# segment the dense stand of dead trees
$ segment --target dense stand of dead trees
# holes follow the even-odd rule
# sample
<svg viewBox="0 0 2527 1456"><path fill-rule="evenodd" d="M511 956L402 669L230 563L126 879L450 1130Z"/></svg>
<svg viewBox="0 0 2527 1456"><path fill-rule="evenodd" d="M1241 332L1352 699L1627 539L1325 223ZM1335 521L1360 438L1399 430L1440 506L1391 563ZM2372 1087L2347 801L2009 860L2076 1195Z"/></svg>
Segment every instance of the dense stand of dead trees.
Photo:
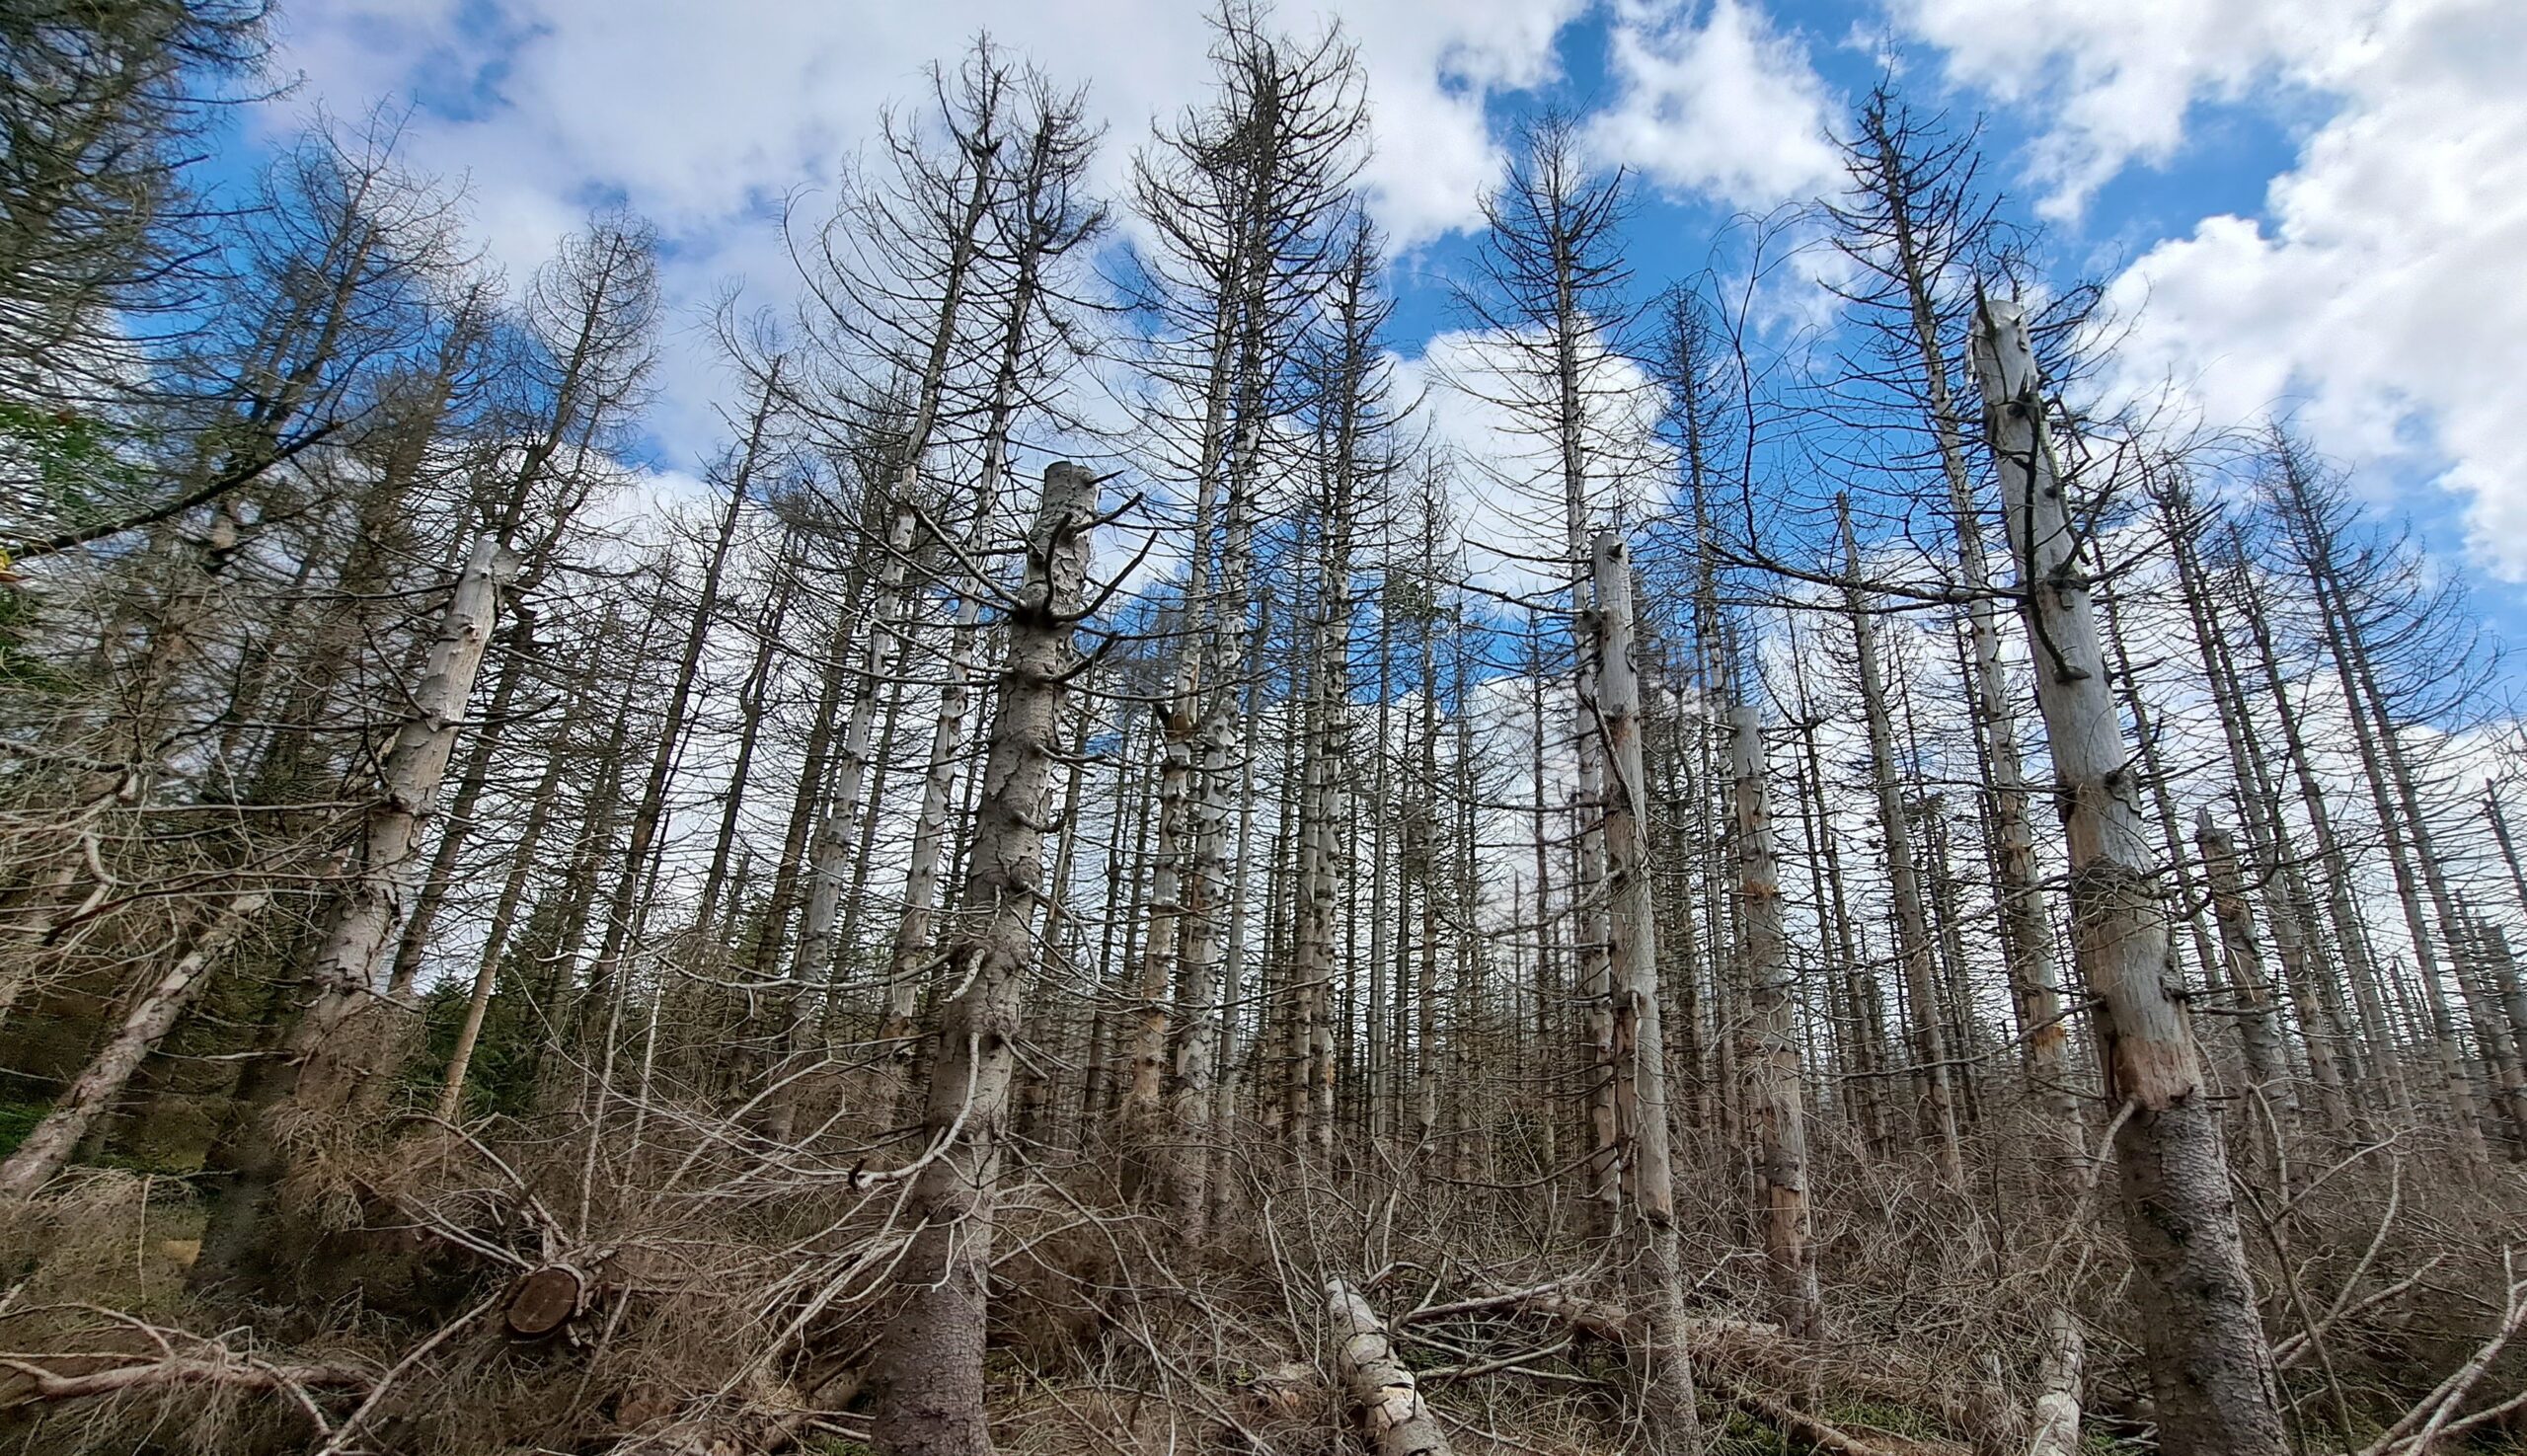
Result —
<svg viewBox="0 0 2527 1456"><path fill-rule="evenodd" d="M2039 245L1983 186L1975 135L1876 91L1850 118L1844 188L1800 218L1733 229L1704 274L1652 295L1624 260L1632 182L1592 168L1570 119L1525 124L1455 297L1469 339L1432 385L1496 424L1449 444L1395 377L1390 260L1356 191L1370 98L1347 40L1224 8L1207 98L1138 139L1102 138L1077 94L985 42L937 72L829 198L793 208L796 313L713 316L733 390L723 448L679 495L630 467L665 324L650 231L599 213L508 293L469 257L454 204L400 162L391 128L316 124L232 204L195 176L212 108L258 85L258 6L129 0L0 21L17 61L0 78L0 511L15 564L0 594L0 1068L9 1102L0 1406L39 1449L113 1438L82 1403L201 1399L192 1420L236 1449L450 1449L782 1450L827 1435L897 1453L1233 1440L1331 1418L1380 1452L1714 1449L1724 1407L1825 1450L2072 1452L2088 1430L2164 1452L2421 1451L2508 1418L2527 1122L2527 877L2512 826L2527 769L2499 659L2453 584L2286 429L2172 439L2098 397L2092 292L2043 285ZM1748 306L1787 236L1828 253L1840 327L1794 348ZM1132 147L1126 196L1092 194L1099 146ZM82 1248L104 1230L141 1261L108 1277Z"/></svg>

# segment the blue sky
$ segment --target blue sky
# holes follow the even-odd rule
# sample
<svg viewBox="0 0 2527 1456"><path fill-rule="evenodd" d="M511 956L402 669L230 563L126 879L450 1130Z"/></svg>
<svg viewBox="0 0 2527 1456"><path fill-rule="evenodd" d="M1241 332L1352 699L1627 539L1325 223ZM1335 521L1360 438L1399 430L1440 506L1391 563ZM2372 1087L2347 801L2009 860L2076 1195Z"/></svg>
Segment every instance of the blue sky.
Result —
<svg viewBox="0 0 2527 1456"><path fill-rule="evenodd" d="M1695 270L1727 216L1806 196L1830 180L1819 134L1890 63L1916 105L1985 117L1990 173L2021 217L2041 217L2062 269L2104 278L2134 321L2123 366L2134 384L2175 379L2207 421L2240 422L2280 405L2389 510L2409 514L2444 568L2471 575L2486 614L2509 641L2527 642L2527 468L2511 457L2511 423L2527 406L2527 6L2509 0L1350 0L1280 6L1294 29L1339 14L1366 60L1380 143L1366 180L1378 218L1399 243L1397 345L1408 357L1455 320L1439 282L1462 265L1477 194L1518 115L1548 102L1579 115L1606 160L1632 167L1646 184L1629 254L1646 286ZM385 97L416 106L409 142L422 167L466 180L479 232L516 278L595 201L622 200L653 217L667 242L670 297L691 307L730 275L777 303L789 269L772 220L785 193L830 178L887 100L913 92L920 68L985 28L1064 80L1091 82L1115 170L1153 116L1197 98L1202 75L1200 7L1186 0L947 0L915 7L743 0L299 0L282 15L283 64L305 83L261 123L268 139L318 103L345 115ZM688 463L706 445L714 378L697 341L682 340L652 428L660 464Z"/></svg>

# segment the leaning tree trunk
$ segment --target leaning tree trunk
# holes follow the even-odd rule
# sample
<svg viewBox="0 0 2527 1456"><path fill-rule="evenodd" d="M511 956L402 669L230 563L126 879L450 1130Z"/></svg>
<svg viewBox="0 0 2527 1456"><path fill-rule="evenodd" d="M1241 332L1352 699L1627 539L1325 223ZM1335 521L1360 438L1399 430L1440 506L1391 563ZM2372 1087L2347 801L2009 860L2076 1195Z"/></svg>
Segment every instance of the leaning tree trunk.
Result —
<svg viewBox="0 0 2527 1456"><path fill-rule="evenodd" d="M2205 810L2198 811L2195 831L2230 984L2234 988L2248 1079L2250 1143L2263 1147L2267 1175L2277 1172L2295 1126L2300 1105L2282 1045L2270 987L2265 975L2261 950L2232 835Z"/></svg>
<svg viewBox="0 0 2527 1456"><path fill-rule="evenodd" d="M1041 860L1067 675L1071 669L1070 636L1083 591L1095 481L1084 468L1060 461L1045 471L1042 499L1028 545L1028 569L1008 622L1009 642L962 898L963 927L949 947L950 982L963 988L943 1008L924 1119L926 1150L915 1162L903 1220L914 1231L897 1274L904 1302L883 1330L872 1369L872 1447L882 1456L974 1456L991 1450L984 1397L984 1340L994 1213L1024 990L1035 963L1034 919L1046 890Z"/></svg>
<svg viewBox="0 0 2527 1456"><path fill-rule="evenodd" d="M248 1257L269 1253L257 1247L260 1224L284 1168L285 1148L272 1118L284 1103L336 1113L345 1109L368 1079L382 1070L381 1029L368 1025L386 992L384 953L417 878L419 840L443 779L497 613L499 591L515 571L516 559L489 537L475 544L409 701L412 709L380 764L378 799L365 813L359 861L335 900L309 976L316 995L300 1012L274 1057L261 1066L219 1160L231 1175L212 1211L195 1278L210 1282L240 1274Z"/></svg>
<svg viewBox="0 0 2527 1456"><path fill-rule="evenodd" d="M1662 1456L1683 1456L1703 1450L1691 1362L1684 1341L1686 1325L1676 1220L1655 924L1654 887L1646 853L1647 798L1640 716L1640 689L1632 655L1631 560L1619 536L1603 531L1592 542L1596 696L1604 752L1603 833L1610 903L1608 960L1614 1023L1612 1055L1622 1187L1638 1231L1646 1239L1644 1302L1649 1312L1645 1345L1652 1449Z"/></svg>
<svg viewBox="0 0 2527 1456"><path fill-rule="evenodd" d="M145 1059L197 997L218 956L268 902L269 894L257 889L236 894L198 929L188 952L130 1006L116 1032L0 1167L0 1198L29 1198L61 1171L88 1132L111 1108Z"/></svg>
<svg viewBox="0 0 2527 1456"><path fill-rule="evenodd" d="M2218 1117L2181 989L2165 982L2169 931L2119 718L2106 674L2088 575L2077 557L2078 536L2050 447L2029 335L2016 305L1985 300L1977 317L1972 352L2018 569L2020 604L2033 647L2037 688L2067 831L2077 963L2099 1004L2098 1035L2108 1096L2120 1104L2114 1159L2163 1450L2170 1456L2280 1456L2286 1447L2273 1390L2271 1361L2241 1238Z"/></svg>

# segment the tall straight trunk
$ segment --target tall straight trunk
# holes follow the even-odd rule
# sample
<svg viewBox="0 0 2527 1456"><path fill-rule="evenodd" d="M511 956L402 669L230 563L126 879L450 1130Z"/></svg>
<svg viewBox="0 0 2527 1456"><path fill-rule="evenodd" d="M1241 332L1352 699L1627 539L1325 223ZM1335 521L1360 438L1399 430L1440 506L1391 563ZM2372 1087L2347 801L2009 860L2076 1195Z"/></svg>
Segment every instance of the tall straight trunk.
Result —
<svg viewBox="0 0 2527 1456"><path fill-rule="evenodd" d="M246 1273L249 1259L269 1256L261 1225L289 1156L281 1129L273 1124L286 1104L321 1112L342 1112L382 1072L392 1031L372 1015L388 992L384 952L415 884L420 836L436 802L496 618L500 590L516 572L516 560L494 540L477 541L456 583L417 681L407 698L410 710L379 764L375 800L362 815L356 864L334 898L306 978L314 990L271 1058L262 1066L213 1158L229 1177L216 1198L194 1277L211 1284Z"/></svg>
<svg viewBox="0 0 2527 1456"><path fill-rule="evenodd" d="M2486 814L2511 881L2513 893L2523 913L2527 913L2527 865L2522 865L2522 858L2512 838L2496 786L2488 780L2485 787L2485 801Z"/></svg>
<svg viewBox="0 0 2527 1456"><path fill-rule="evenodd" d="M886 1323L870 1369L871 1447L881 1456L986 1456L992 1449L985 1400L984 1344L997 1194L1024 994L1035 966L1034 920L1045 887L1041 858L1075 619L1081 608L1095 493L1094 477L1077 465L1057 461L1044 474L1042 498L1028 543L1026 575L1008 618L1009 641L977 812L976 844L961 899L965 925L949 949L958 992L943 1006L923 1121L924 1150L914 1165L902 1223L913 1231L895 1277L905 1301Z"/></svg>
<svg viewBox="0 0 2527 1456"><path fill-rule="evenodd" d="M1390 862L1389 766L1393 718L1393 617L1388 611L1377 612L1377 696L1369 795L1371 809L1368 974L1366 1018L1366 1091L1370 1138L1379 1145L1393 1136L1397 1120L1391 1099L1392 1042L1389 1035L1388 950L1390 931Z"/></svg>
<svg viewBox="0 0 2527 1456"><path fill-rule="evenodd" d="M738 737L728 762L728 781L694 918L698 931L712 935L731 869L731 859L766 716L767 698L776 651L796 596L796 560L789 537L772 566L776 575L755 624L756 650L735 697L740 719Z"/></svg>
<svg viewBox="0 0 2527 1456"><path fill-rule="evenodd" d="M1875 790L1912 1023L1912 1049L1926 1131L1937 1140L1940 1177L1952 1188L1962 1188L1964 1176L1947 1038L1934 970L1935 946L1921 892L1908 816L1902 802L1902 780L1894 757L1892 728L1875 625L1861 587L1861 566L1847 502L1837 499L1846 567L1845 611L1854 633Z"/></svg>
<svg viewBox="0 0 2527 1456"><path fill-rule="evenodd" d="M2322 560L2307 564L2323 634L2344 703L2409 938L2453 1112L2457 1113L2458 1148L2479 1168L2488 1160L2486 1114L2480 1112L2450 1005L2437 938L2422 903L2420 883L2407 836L2421 825L2417 813L2410 818L2399 813L2381 743L2373 733L2367 701L2353 656L2354 646L2344 634ZM2527 1112L2518 1100L2495 1089L2494 1098L2514 1119ZM2491 1062L2491 1048L2486 1047L2486 1061Z"/></svg>
<svg viewBox="0 0 2527 1456"><path fill-rule="evenodd" d="M603 1000L624 955L631 949L634 926L641 916L633 901L638 882L645 873L665 812L667 792L685 732L690 705L719 604L722 584L749 486L763 454L782 368L777 358L760 393L702 577L699 594L676 663L660 727L638 804L629 825L628 842L616 882L605 937L587 985L589 1002Z"/></svg>
<svg viewBox="0 0 2527 1456"><path fill-rule="evenodd" d="M2257 734L2246 696L2201 569L2192 520L2180 485L2163 485L2159 498L2176 558L2180 584L2224 736L2258 881L2266 886L2266 910L2285 986L2298 1021L2312 1083L2316 1086L2328 1132L2339 1136L2350 1127L2343 1077L2336 1057L2343 1044L2342 1030L2318 986L2335 978L2333 967L2316 963L2321 952L2312 933L2313 902Z"/></svg>
<svg viewBox="0 0 2527 1456"><path fill-rule="evenodd" d="M2333 821L2328 801L2285 679L2266 608L2250 562L2233 534L2234 578L2245 599L2242 614L2256 646L2259 675L2283 732L2283 743L2327 881L2327 913L2375 1065L2381 1067L2401 1122L2411 1126L2415 1115L2412 1087L2403 1064L2403 1041L2388 1014L2385 992L2354 898L2355 890L2350 861ZM2474 1111L2473 1092L2450 1036L2434 1035L2433 1047L2454 1115L2450 1130L2463 1142L2472 1139L2471 1157L2482 1162L2481 1134Z"/></svg>
<svg viewBox="0 0 2527 1456"><path fill-rule="evenodd" d="M2507 1116L2515 1155L2527 1158L2527 1069L2522 1069L2518 1048L2487 991L2472 975L2457 926L2462 917L2449 887L2410 757L2374 670L2365 634L2346 601L2320 524L2310 517L2306 521L2311 536L2303 555L2366 772L2423 983L2434 1008L2445 1004L2429 921L2434 917L2472 1020L2495 1101ZM2293 467L2286 480L2304 511L2300 478ZM2418 878L2431 913L2426 917L2412 887Z"/></svg>
<svg viewBox="0 0 2527 1456"><path fill-rule="evenodd" d="M804 1016L808 988L821 982L830 972L836 951L836 930L852 860L853 834L861 821L879 705L903 657L911 628L905 612L905 576L918 519L912 499L901 497L892 504L889 531L881 557L859 665L853 673L857 688L835 756L836 772L818 825L809 861L808 891L787 990L791 1025L796 1027ZM911 1048L897 1040L891 1052L898 1061L910 1059ZM791 1035L784 1032L784 1051Z"/></svg>
<svg viewBox="0 0 2527 1456"><path fill-rule="evenodd" d="M2175 901L2182 910L2187 933L2206 987L2217 997L2231 991L2225 980L2225 961L2214 947L2201 910L2210 897L2197 890L2164 761L2159 750L2159 736L2128 652L2116 596L2109 588L2098 592L2103 639L2108 651L2108 666L2121 695L2136 746L2141 786L2146 790L2160 832L2160 840L2175 881Z"/></svg>
<svg viewBox="0 0 2527 1456"><path fill-rule="evenodd" d="M461 1109L463 1093L502 960L542 846L556 810L563 773L575 757L571 739L588 697L588 683L580 683L546 752L546 766L531 799L529 809L480 950L465 1015L442 1081L436 1112L441 1118L455 1119ZM612 622L599 641L612 637Z"/></svg>
<svg viewBox="0 0 2527 1456"><path fill-rule="evenodd" d="M1641 732L1641 694L1633 653L1630 557L1620 536L1608 530L1591 541L1596 695L1607 775L1603 805L1615 1092L1623 1177L1631 1227L1645 1242L1646 1382L1651 1448L1665 1456L1696 1456L1703 1449L1690 1357L1685 1345L1684 1290L1679 1257L1657 954L1654 887L1647 855L1649 802Z"/></svg>
<svg viewBox="0 0 2527 1456"><path fill-rule="evenodd" d="M2246 1090L2251 1145L2268 1145L2267 1115L2285 1138L2294 1130L2299 1103L2282 1044L2259 937L2232 834L2202 809L2196 819L2195 842L2201 857L2226 964L2228 984L2233 988L2249 1085ZM2276 1163L2279 1150L2268 1150L2265 1160L2267 1171Z"/></svg>
<svg viewBox="0 0 2527 1456"><path fill-rule="evenodd" d="M1795 1339L1815 1340L1823 1335L1820 1293L1811 1241L1806 1173L1806 1140L1797 1008L1797 975L1788 956L1761 731L1755 708L1741 699L1730 708L1734 824L1748 982L1758 1049L1756 1116L1758 1172L1765 1195L1760 1211L1775 1309L1785 1331Z"/></svg>
<svg viewBox="0 0 2527 1456"><path fill-rule="evenodd" d="M1922 387L1921 407L1935 442L1956 541L1960 584L1968 596L1967 619L1972 664L1970 703L1973 739L1984 780L1988 853L1994 870L2003 955L2027 1051L2029 1088L2054 1120L2073 1163L2086 1157L2086 1141L2070 1074L2059 978L2045 907L2012 692L2001 642L2002 593L1995 589L1986 537L1986 517L1976 502L1966 456L1964 421L1953 381L1953 361L1941 335L1937 264L1924 257L1925 224L1896 136L1881 125L1874 128L1876 181L1886 205L1896 280L1903 290L1906 322Z"/></svg>
<svg viewBox="0 0 2527 1456"><path fill-rule="evenodd" d="M90 1130L107 1114L144 1061L197 998L221 953L251 924L270 899L267 891L253 890L234 894L191 931L187 952L131 1002L115 1033L0 1166L0 1199L31 1197L61 1171Z"/></svg>
<svg viewBox="0 0 2527 1456"><path fill-rule="evenodd" d="M1882 1002L1876 980L1858 943L1841 866L1840 851L1818 742L1819 718L1808 705L1805 673L1793 674L1800 712L1799 731L1818 850L1810 869L1821 872L1819 919L1831 925L1833 956L1843 970L1844 998L1850 1022L1851 1067L1848 1100L1856 1111L1861 1136L1870 1150L1886 1148L1884 1065L1880 1056Z"/></svg>
<svg viewBox="0 0 2527 1456"><path fill-rule="evenodd" d="M2098 1033L2107 1094L2120 1105L2114 1141L2116 1176L2162 1447L2171 1456L2281 1456L2287 1448L2273 1389L2273 1368L2242 1241L2218 1120L2185 1006L2164 979L2169 920L2151 864L2128 745L2121 732L2070 503L2052 455L2032 349L2023 315L2014 304L1982 300L1972 349L2019 574L2020 606L2033 648L2037 692L2067 828L2076 956L2087 986L2100 1003Z"/></svg>

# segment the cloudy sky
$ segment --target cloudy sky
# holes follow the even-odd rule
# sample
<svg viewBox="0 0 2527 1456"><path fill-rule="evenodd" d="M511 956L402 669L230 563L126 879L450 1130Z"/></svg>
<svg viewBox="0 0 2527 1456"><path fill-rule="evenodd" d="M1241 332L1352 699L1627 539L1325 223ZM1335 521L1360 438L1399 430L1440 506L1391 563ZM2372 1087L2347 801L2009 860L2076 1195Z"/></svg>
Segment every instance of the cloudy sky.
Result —
<svg viewBox="0 0 2527 1456"><path fill-rule="evenodd" d="M1284 0L1282 24L1303 30L1338 15L1368 64L1378 145L1366 178L1376 215L1399 246L1400 346L1410 356L1450 325L1440 282L1458 262L1515 117L1548 103L1578 113L1600 157L1635 168L1652 194L1631 225L1635 270L1651 281L1692 271L1726 215L1811 196L1832 180L1826 128L1889 65L1917 104L1986 117L1994 171L2022 214L2042 219L2063 267L2111 279L2114 300L2136 320L2122 361L2133 379L2175 379L2211 421L2244 421L2279 407L2414 521L2444 563L2483 579L2483 604L2512 642L2527 641L2527 456L2513 441L2527 415L2527 5L2515 0L1363 0L1322 6ZM282 19L283 65L304 82L263 124L277 129L316 104L353 115L381 97L411 105L413 153L425 168L466 181L481 237L517 276L596 203L623 200L655 220L667 242L670 291L692 303L733 276L770 302L789 273L776 221L785 195L824 183L869 135L879 107L917 90L921 68L983 29L1063 80L1086 82L1110 130L1105 165L1116 173L1151 121L1199 96L1207 37L1200 0L295 0ZM701 447L697 387L662 409L657 437L666 456Z"/></svg>

